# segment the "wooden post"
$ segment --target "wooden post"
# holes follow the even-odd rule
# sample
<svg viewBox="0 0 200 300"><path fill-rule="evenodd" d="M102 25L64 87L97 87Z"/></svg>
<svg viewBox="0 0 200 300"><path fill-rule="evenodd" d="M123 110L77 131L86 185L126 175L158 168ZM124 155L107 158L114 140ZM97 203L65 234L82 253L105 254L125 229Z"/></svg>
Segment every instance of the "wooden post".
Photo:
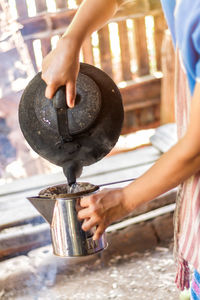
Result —
<svg viewBox="0 0 200 300"><path fill-rule="evenodd" d="M47 55L51 50L52 49L51 45L51 41L50 38L44 38L42 39L41 40L41 45L42 55L43 57Z"/></svg>
<svg viewBox="0 0 200 300"><path fill-rule="evenodd" d="M164 33L164 32L167 27L163 14L159 14L159 15L154 16L154 26L155 30L154 35L155 46L156 56L156 60L157 70L160 71L161 71L161 50Z"/></svg>
<svg viewBox="0 0 200 300"><path fill-rule="evenodd" d="M165 32L163 41L162 46L162 65L163 77L161 87L161 124L169 123L175 121L174 112L174 71L175 59L174 50L169 30L166 30Z"/></svg>
<svg viewBox="0 0 200 300"><path fill-rule="evenodd" d="M27 7L26 0L15 0L16 4L16 8L18 13L19 18L23 18L28 17L28 11Z"/></svg>
<svg viewBox="0 0 200 300"><path fill-rule="evenodd" d="M103 28L98 31L99 40L100 58L101 66L104 71L109 75L112 77L113 76L112 65L112 58L110 44L109 31L108 26L104 26Z"/></svg>
<svg viewBox="0 0 200 300"><path fill-rule="evenodd" d="M149 74L149 58L147 46L146 29L145 22L145 18L143 17L141 18L134 19L134 23L135 43L135 47L136 51L138 68L138 73L137 71L138 76L141 76Z"/></svg>
<svg viewBox="0 0 200 300"><path fill-rule="evenodd" d="M43 57L47 55L51 50L51 42L50 35L49 37L41 39L41 45L42 55ZM46 12L47 10L46 0L35 0L36 8L37 13Z"/></svg>
<svg viewBox="0 0 200 300"><path fill-rule="evenodd" d="M47 9L46 0L35 0L36 8L37 12L42 12L47 11Z"/></svg>
<svg viewBox="0 0 200 300"><path fill-rule="evenodd" d="M30 39L30 40L25 41L26 44L28 49L31 60L35 71L38 72L37 64L36 63L34 50L33 45L33 40Z"/></svg>
<svg viewBox="0 0 200 300"><path fill-rule="evenodd" d="M130 54L129 44L128 37L128 33L127 28L126 21L121 21L118 23L119 37L120 41L121 59L122 76L122 80L124 81L133 79L132 78L132 76L130 62L131 59Z"/></svg>
<svg viewBox="0 0 200 300"><path fill-rule="evenodd" d="M58 9L62 9L67 8L68 4L67 6L68 3L67 0L56 0L56 8Z"/></svg>

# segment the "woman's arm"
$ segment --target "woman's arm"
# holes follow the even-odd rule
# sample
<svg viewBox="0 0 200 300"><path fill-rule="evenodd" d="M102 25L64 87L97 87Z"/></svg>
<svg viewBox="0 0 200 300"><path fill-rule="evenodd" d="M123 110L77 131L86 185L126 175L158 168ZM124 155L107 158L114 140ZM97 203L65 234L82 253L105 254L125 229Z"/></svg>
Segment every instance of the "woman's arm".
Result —
<svg viewBox="0 0 200 300"><path fill-rule="evenodd" d="M115 13L118 7L119 0L84 0L80 6L73 20L69 26L66 32L59 41L55 50L52 51L44 58L42 66L42 77L47 85L45 96L51 99L58 88L63 85L66 85L66 97L68 106L73 108L76 93L75 86L79 68L79 54L81 46L85 38L93 32L103 26Z"/></svg>
<svg viewBox="0 0 200 300"><path fill-rule="evenodd" d="M142 176L134 183L126 187L124 191L125 197L128 201L133 208L141 203L151 200L161 194L176 186L200 170L200 82L196 86L191 106L190 120L187 131L184 137L173 147L166 153ZM134 201L131 201L131 195L134 191Z"/></svg>
<svg viewBox="0 0 200 300"><path fill-rule="evenodd" d="M124 216L128 214L138 206L153 199L181 183L186 179L200 170L200 83L197 83L192 101L191 108L190 122L185 136L173 147L166 153L143 175L125 188L121 189L106 190L88 197L81 198L81 205L84 209L80 210L78 215L80 219L85 219L82 229L87 230L95 225L99 226L98 227L93 239L98 239L108 225Z"/></svg>

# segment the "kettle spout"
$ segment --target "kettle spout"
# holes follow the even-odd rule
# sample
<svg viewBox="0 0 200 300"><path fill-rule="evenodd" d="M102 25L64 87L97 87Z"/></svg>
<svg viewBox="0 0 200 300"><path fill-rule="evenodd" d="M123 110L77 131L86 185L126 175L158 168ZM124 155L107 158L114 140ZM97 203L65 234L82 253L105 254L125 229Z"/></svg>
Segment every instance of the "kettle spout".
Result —
<svg viewBox="0 0 200 300"><path fill-rule="evenodd" d="M71 162L66 162L63 167L63 172L67 179L69 186L71 186L71 185L76 183L76 178L81 176L82 171L82 167L78 162L74 161L73 162L69 161Z"/></svg>
<svg viewBox="0 0 200 300"><path fill-rule="evenodd" d="M50 198L34 197L29 197L27 198L32 204L39 212L50 225L51 223L53 218L54 208L56 200L48 199Z"/></svg>

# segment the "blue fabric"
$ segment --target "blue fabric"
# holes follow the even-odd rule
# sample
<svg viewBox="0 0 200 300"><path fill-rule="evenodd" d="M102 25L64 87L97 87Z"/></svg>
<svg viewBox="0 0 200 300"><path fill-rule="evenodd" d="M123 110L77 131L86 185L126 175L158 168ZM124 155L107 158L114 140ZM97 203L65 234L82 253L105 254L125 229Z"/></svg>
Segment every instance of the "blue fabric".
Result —
<svg viewBox="0 0 200 300"><path fill-rule="evenodd" d="M200 0L181 0L175 14L175 0L161 0L166 17L169 27L171 31L174 43L177 45L180 51L186 71L191 94L193 94L196 81L197 78L200 78Z"/></svg>
<svg viewBox="0 0 200 300"><path fill-rule="evenodd" d="M193 277L192 283L191 286L191 300L200 300L200 274L195 270Z"/></svg>
<svg viewBox="0 0 200 300"><path fill-rule="evenodd" d="M176 4L176 0L161 0L161 2L165 16L166 20L167 20L168 26L171 32L173 43L175 47L176 42L175 33L174 15L175 6Z"/></svg>

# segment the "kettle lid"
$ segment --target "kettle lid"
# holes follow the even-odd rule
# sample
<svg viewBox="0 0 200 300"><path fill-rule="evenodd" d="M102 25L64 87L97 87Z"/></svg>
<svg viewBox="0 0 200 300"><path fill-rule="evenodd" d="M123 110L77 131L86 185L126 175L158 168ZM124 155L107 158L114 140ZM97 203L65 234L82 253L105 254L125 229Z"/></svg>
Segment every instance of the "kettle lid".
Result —
<svg viewBox="0 0 200 300"><path fill-rule="evenodd" d="M93 79L86 75L79 72L76 84L76 93L75 106L72 108L68 108L66 102L66 90L64 86L58 89L55 95L51 101L45 97L45 92L46 86L45 82L41 78L41 73L38 73L34 78L28 88L29 90L35 87L34 92L29 94L33 101L35 113L38 119L42 126L46 127L56 133L58 132L58 126L56 112L55 106L56 108L57 104L55 103L59 101L59 106L62 99L63 103L62 104L66 110L68 122L68 130L70 135L75 135L87 130L95 121L98 115L101 108L101 93L99 88Z"/></svg>

